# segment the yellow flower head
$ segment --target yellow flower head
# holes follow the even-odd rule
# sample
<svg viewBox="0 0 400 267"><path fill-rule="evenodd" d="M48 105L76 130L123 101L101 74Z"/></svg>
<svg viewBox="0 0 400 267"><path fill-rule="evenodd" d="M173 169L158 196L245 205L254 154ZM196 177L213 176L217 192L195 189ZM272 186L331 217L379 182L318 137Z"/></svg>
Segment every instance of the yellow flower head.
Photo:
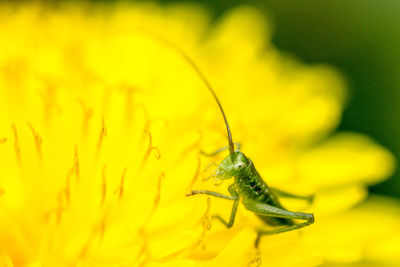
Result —
<svg viewBox="0 0 400 267"><path fill-rule="evenodd" d="M0 266L258 266L312 266L320 264L349 263L396 264L398 260L400 219L398 204L390 200L375 197L362 202L367 195L366 186L381 181L393 171L395 161L389 152L364 136L352 133L331 134L339 122L346 94L341 76L327 66L306 66L277 51L270 42L268 25L255 10L243 7L230 11L213 26L206 11L197 6L173 6L161 8L151 4L123 4L107 7L85 4L66 4L53 8L33 4L17 6L3 4L0 8L0 195ZM271 186L297 194L315 194L315 201L311 206L301 201L281 201L290 210L315 213L316 223L301 230L262 238L258 252L254 247L257 227L269 228L240 205L234 227L228 229L210 217L216 213L228 219L232 202L199 196L185 197L193 189L206 189L226 193L227 183L208 179L223 156L205 157L199 151L210 152L227 145L226 130L218 107L199 76L178 52L153 36L151 32L171 41L190 55L212 84L227 114L234 140L242 144L242 149L252 160L266 182Z"/></svg>

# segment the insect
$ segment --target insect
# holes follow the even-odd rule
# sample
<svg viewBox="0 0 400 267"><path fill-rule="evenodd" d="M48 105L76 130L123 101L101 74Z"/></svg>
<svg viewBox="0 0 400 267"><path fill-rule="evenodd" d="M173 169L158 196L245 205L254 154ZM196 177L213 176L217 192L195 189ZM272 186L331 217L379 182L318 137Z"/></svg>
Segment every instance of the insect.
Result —
<svg viewBox="0 0 400 267"><path fill-rule="evenodd" d="M241 200L245 208L254 213L264 222L277 228L271 229L258 229L255 246L258 247L261 236L275 234L295 230L309 225L314 222L314 215L310 213L295 212L285 209L279 201L278 196L289 198L294 198L312 201L313 196L300 196L285 192L268 186L256 169L251 159L247 157L244 153L240 151L240 146L235 150L231 132L228 121L221 104L213 88L197 65L193 61L180 47L156 34L146 31L153 37L178 52L194 70L199 76L211 93L216 101L224 120L227 131L228 142L228 146L220 149L215 152L207 155L214 155L223 151L229 148L229 155L225 157L218 166L214 176L222 180L233 179L233 183L228 186L229 196L216 192L204 190L193 190L187 196L202 194L233 201L233 204L229 220L228 222L219 215L214 215L213 218L217 219L228 228L233 227L239 202ZM297 222L294 220L300 220L303 222Z"/></svg>

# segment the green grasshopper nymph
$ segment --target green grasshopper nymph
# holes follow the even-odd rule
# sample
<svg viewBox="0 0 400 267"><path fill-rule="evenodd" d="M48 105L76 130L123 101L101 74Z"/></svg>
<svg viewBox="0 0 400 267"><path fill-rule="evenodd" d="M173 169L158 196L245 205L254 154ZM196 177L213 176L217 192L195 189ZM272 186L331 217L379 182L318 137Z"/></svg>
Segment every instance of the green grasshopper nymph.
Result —
<svg viewBox="0 0 400 267"><path fill-rule="evenodd" d="M228 146L218 150L211 154L202 154L209 155L215 155L229 147L229 154L218 166L216 172L213 176L221 180L234 179L232 184L228 188L229 195L226 195L211 191L203 190L194 190L186 196L192 196L198 194L203 194L228 200L233 201L233 205L229 221L224 220L221 216L217 215L212 216L221 222L228 228L233 226L239 202L241 200L247 210L254 212L263 222L273 226L281 226L274 229L261 229L257 230L257 238L254 245L258 247L261 236L285 232L301 228L309 225L314 222L314 215L309 213L293 212L286 209L281 205L277 196L307 200L311 203L313 196L297 196L268 186L257 171L252 161L240 151L239 145L235 151L229 124L221 104L215 92L208 81L195 63L180 47L158 35L153 32L145 31L147 34L151 35L157 40L173 49L181 55L200 77L215 99L221 112L226 126L228 138ZM303 222L297 222L294 220L300 220Z"/></svg>
<svg viewBox="0 0 400 267"><path fill-rule="evenodd" d="M193 67L200 76L214 97L220 109L227 129L229 145L229 155L218 165L215 176L221 180L234 178L233 183L227 188L230 195L226 195L215 192L203 190L193 190L188 196L199 194L204 194L233 201L233 205L229 221L225 221L221 216L217 215L212 216L221 222L228 228L233 226L239 202L241 199L246 209L253 212L263 221L268 224L281 227L270 230L265 230L261 229L257 231L258 235L254 245L258 247L261 236L285 232L301 228L309 225L314 222L314 215L309 213L287 211L281 204L277 196L302 199L312 201L312 196L305 197L295 195L268 187L256 169L251 159L247 157L239 150L235 150L229 125L221 104L210 84L198 68L189 57L180 50L184 57ZM297 223L293 220L302 220L303 222Z"/></svg>

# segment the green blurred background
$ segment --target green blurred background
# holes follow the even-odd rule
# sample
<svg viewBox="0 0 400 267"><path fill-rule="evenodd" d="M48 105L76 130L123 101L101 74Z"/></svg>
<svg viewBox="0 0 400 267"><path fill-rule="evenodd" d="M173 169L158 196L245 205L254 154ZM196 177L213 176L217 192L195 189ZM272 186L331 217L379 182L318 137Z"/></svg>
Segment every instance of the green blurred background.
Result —
<svg viewBox="0 0 400 267"><path fill-rule="evenodd" d="M372 137L379 143L388 148L399 158L400 152L400 139L397 135L400 131L400 77L400 15L400 0L304 0L299 1L287 0L270 0L266 1L258 0L199 0L194 2L203 4L217 17L229 8L243 4L253 6L267 15L274 27L273 42L281 51L291 54L306 63L327 63L333 65L343 73L349 84L350 96L339 130L362 132ZM396 171L392 178L370 188L371 193L383 194L400 197L400 172ZM189 2L180 0L161 0L155 2L166 4L173 2Z"/></svg>
<svg viewBox="0 0 400 267"><path fill-rule="evenodd" d="M339 130L349 130L365 133L371 136L378 142L388 148L399 158L400 152L400 74L400 0L383 0L379 1L369 0L305 0L301 1L273 0L267 2L274 20L275 30L274 43L282 50L290 51L302 60L309 63L320 62L330 63L340 70L348 80L350 92L350 98L341 123ZM371 192L391 195L400 197L400 174L397 170L391 179L370 188ZM267 7L260 0L254 4Z"/></svg>

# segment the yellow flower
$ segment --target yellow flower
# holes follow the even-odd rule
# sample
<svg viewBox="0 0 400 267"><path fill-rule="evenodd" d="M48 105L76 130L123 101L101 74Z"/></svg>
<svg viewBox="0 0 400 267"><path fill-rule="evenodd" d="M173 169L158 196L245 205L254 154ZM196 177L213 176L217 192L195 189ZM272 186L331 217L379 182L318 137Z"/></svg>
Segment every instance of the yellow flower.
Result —
<svg viewBox="0 0 400 267"><path fill-rule="evenodd" d="M341 76L327 66L306 66L278 52L269 41L269 31L262 17L254 10L242 7L228 12L213 26L206 11L197 6L171 6L164 8L148 4L120 4L111 7L85 4L60 5L57 9L34 4L17 6L1 4L0 49L0 266L243 266L250 265L277 266L355 263L396 265L399 261L400 216L397 201L374 197L367 198L366 186L381 181L393 171L394 161L390 153L366 137L352 133L331 134L339 122L346 94ZM228 116L234 140L242 142L242 149L253 161L265 180L272 186L298 194L317 194L312 206L298 201L283 201L290 210L313 212L317 221L305 229L262 238L259 253L254 249L255 231L261 224L253 214L240 207L234 227L228 230L210 217L216 213L228 218L232 203L223 200L184 196L191 189L207 188L226 193L226 184L215 186L212 181L202 181L213 168L202 171L211 163L218 163L221 157L208 158L200 155L199 150L212 151L227 144L225 126L216 104L196 73L178 53L149 35L150 30L172 41L190 54L214 86Z"/></svg>

